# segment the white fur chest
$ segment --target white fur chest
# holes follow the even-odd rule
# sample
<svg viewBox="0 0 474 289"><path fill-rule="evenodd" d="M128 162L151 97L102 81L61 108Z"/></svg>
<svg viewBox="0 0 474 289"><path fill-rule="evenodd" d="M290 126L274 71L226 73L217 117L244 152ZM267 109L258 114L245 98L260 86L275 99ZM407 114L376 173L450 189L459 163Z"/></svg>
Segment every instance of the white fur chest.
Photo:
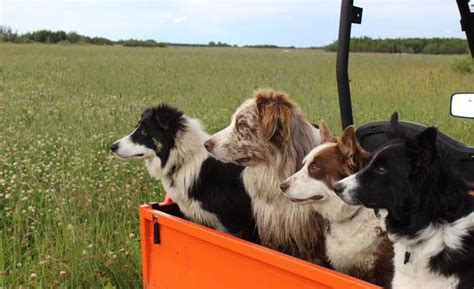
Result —
<svg viewBox="0 0 474 289"><path fill-rule="evenodd" d="M380 222L375 216L372 210L364 208L360 208L360 210L354 218L345 222L331 223L329 231L326 236L326 247L327 255L331 263L337 271L348 273L357 268L367 271L371 269L375 259L374 254L378 244L378 237L381 231L380 226Z"/></svg>
<svg viewBox="0 0 474 289"><path fill-rule="evenodd" d="M448 247L454 250L462 250L462 243L463 237L469 233L474 227L474 213L471 214L454 222L449 224L437 225L432 224L418 233L416 239L398 238L392 235L389 237L395 240L394 244L395 258L394 257L395 272L394 279L392 284L394 289L428 288L433 289L452 289L456 288L459 282L459 278L454 275L448 276L443 275L430 269L430 261L431 257L438 255L444 248ZM408 260L404 260L407 252L410 254Z"/></svg>
<svg viewBox="0 0 474 289"><path fill-rule="evenodd" d="M388 236L394 240L394 246L395 256L394 260L395 270L395 276L392 284L394 289L428 288L433 289L452 289L456 288L459 282L459 278L454 275L450 276L446 276L431 270L429 264L431 257L435 256L441 252L444 248L448 247L453 250L462 250L463 244L463 239L470 231L474 229L474 212L454 222L441 225L430 225L418 233L415 239L398 238L392 234ZM405 260L406 251L410 253L409 260Z"/></svg>
<svg viewBox="0 0 474 289"><path fill-rule="evenodd" d="M424 288L435 289L455 289L459 281L455 276L447 277L441 274L431 271L429 267L429 263L430 257L439 253L442 249L439 236L435 236L432 241L425 245L415 249L404 245L399 242L394 243L394 249L395 255L394 259L395 273L394 278L392 283L393 289L420 289ZM410 252L409 261L404 265L406 251Z"/></svg>

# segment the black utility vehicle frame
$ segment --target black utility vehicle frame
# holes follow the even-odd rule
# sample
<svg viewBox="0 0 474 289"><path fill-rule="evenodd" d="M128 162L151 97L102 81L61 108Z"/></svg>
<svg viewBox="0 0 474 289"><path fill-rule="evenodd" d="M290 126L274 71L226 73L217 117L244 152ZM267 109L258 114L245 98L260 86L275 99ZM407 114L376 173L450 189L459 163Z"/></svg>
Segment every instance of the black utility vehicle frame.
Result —
<svg viewBox="0 0 474 289"><path fill-rule="evenodd" d="M351 30L352 23L361 24L363 8L353 6L353 0L342 0L341 7L336 66L336 71L342 129L353 124L353 119L348 70ZM453 156L457 161L459 169L463 172L470 188L474 188L474 148L466 145L444 134L440 133L438 136L438 143L448 149ZM361 126L357 131L357 136L359 141L364 148L370 151L374 151L388 140L386 133L389 125L387 121L381 121L379 122L371 123ZM474 13L471 12L469 6L469 0L456 0L461 16L461 28L466 34L472 58L474 58ZM401 125L414 134L418 133L427 128L422 125L405 121L400 121Z"/></svg>

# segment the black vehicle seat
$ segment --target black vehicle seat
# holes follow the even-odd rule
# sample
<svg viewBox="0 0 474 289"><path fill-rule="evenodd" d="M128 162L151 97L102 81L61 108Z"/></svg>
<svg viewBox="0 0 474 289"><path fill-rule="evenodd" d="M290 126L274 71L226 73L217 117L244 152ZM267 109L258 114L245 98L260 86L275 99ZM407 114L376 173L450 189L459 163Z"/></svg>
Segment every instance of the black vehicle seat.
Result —
<svg viewBox="0 0 474 289"><path fill-rule="evenodd" d="M474 147L470 147L445 134L439 132L437 139L439 145L447 149L456 161L458 167L463 174L470 188L474 190ZM388 141L387 133L389 126L389 121L380 121L367 124L360 127L356 132L357 138L362 147L370 152L374 151ZM426 126L406 121L399 121L399 124L406 129L409 134L415 135L426 129Z"/></svg>

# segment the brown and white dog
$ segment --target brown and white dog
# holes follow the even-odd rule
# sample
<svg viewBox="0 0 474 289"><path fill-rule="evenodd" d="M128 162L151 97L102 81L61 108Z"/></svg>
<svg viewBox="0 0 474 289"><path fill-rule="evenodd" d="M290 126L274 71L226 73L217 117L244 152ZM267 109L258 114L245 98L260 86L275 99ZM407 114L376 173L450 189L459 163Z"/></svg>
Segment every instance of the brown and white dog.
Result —
<svg viewBox="0 0 474 289"><path fill-rule="evenodd" d="M324 234L325 222L317 212L309 206L301 206L292 202L281 193L279 184L300 168L304 156L314 147L320 143L320 137L319 130L307 121L297 105L289 99L287 94L271 90L259 90L255 92L255 97L244 102L235 112L228 127L215 134L204 144L210 153L220 160L245 166L243 177L244 183L251 198L253 212L262 244L273 249L320 264L325 263L324 246Z"/></svg>
<svg viewBox="0 0 474 289"><path fill-rule="evenodd" d="M353 126L345 128L343 135L338 139L332 136L324 122L321 122L320 127L322 144L311 151L304 159L304 165L302 169L287 179L281 186L282 191L294 202L309 204L330 223L326 233L326 253L330 263L337 271L345 273L388 288L393 275L393 249L384 229L384 220L377 218L373 210L360 206L349 205L342 201L333 191L333 185L338 181L362 169L370 161L370 155L357 142Z"/></svg>

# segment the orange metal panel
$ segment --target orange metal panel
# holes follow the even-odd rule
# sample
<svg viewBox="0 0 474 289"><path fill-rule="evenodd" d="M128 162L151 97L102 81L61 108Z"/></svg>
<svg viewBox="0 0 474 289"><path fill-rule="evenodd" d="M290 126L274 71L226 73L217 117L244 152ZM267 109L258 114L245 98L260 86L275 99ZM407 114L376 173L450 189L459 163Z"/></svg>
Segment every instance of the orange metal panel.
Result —
<svg viewBox="0 0 474 289"><path fill-rule="evenodd" d="M148 205L142 205L140 209L140 216L143 274L143 288L193 289L204 288L208 289L267 288L275 289L312 288L380 288L376 286L357 279L260 246L159 211L153 209ZM153 244L153 221L159 222L160 244ZM172 203L168 198L166 205Z"/></svg>
<svg viewBox="0 0 474 289"><path fill-rule="evenodd" d="M140 224L143 271L143 288L195 289L202 288L210 289L265 288L277 289L310 288L381 288L374 285L340 273L307 262L196 224L160 211L154 210L148 205L142 205L140 209ZM153 232L154 222L158 223L160 238L160 244L153 244ZM159 206L167 206L175 203L166 195L164 202ZM474 196L474 190L469 193Z"/></svg>

